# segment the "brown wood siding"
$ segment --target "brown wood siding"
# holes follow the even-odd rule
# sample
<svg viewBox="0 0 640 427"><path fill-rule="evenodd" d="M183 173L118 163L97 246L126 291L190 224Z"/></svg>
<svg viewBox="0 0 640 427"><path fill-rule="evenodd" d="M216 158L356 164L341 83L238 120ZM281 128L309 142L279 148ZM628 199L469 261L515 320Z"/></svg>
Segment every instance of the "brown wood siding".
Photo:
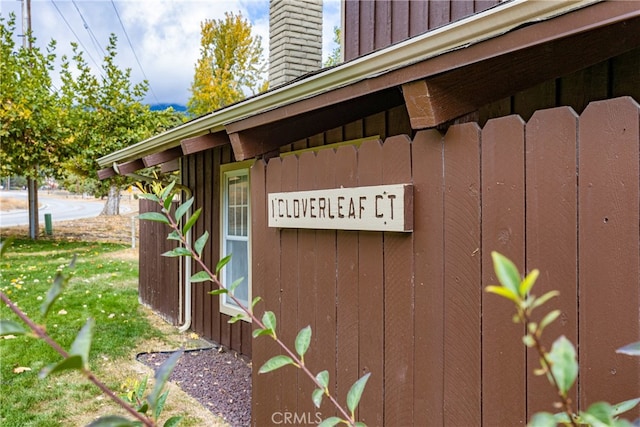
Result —
<svg viewBox="0 0 640 427"><path fill-rule="evenodd" d="M627 343L629 331L634 331L636 340L640 335L638 317L632 329L625 328L631 313L638 313L640 294L638 276L640 272L639 221L640 215L639 160L640 113L638 105L628 98L622 98L614 101L591 103L581 115L578 130L579 147L578 160L578 245L579 323L580 361L584 367L602 367L598 369L582 369L580 383L590 394L581 394L579 403L583 407L592 402L612 399L611 392L631 386L627 396L640 396L640 363L637 358L606 352L607 349L616 348Z"/></svg>
<svg viewBox="0 0 640 427"><path fill-rule="evenodd" d="M315 335L306 365L314 372L329 369L332 389L343 396L348 383L367 372L372 373L360 406L360 418L370 425L523 425L533 412L543 409L553 411L550 385L529 373L539 359L521 345L522 327L511 323L512 306L508 301L482 291L495 281L490 255L493 249L510 256L522 272L540 267L542 273L534 292L537 296L549 289L560 289L561 296L544 307L543 312L560 307L563 316L544 333L548 343L562 333L578 345L582 371L573 392L580 410L596 400L622 401L640 394L640 364L636 358L615 354L615 349L640 337L637 310L640 303L640 196L640 106L630 97L592 103L579 116L569 106L539 111L527 122L514 115L492 120L481 128L475 122L451 126L445 134L432 130L418 132L414 139L402 136L364 143L358 150L350 147L273 159L253 171L252 180L266 179L265 191L331 188L342 183L359 186L412 181L415 193L415 220L413 233L296 230L267 228L265 218L254 222L253 236L257 248L280 248L279 261L266 277L254 280L255 291L272 297L264 300L264 308L280 313L278 335L291 344L298 330L310 323ZM257 375L260 364L253 363L255 378L253 425L264 425L276 409L300 414L311 410L308 380L290 366L275 374ZM265 361L273 350L265 337L254 342L254 358ZM325 405L319 411L324 417L333 414ZM336 348L335 356L324 351Z"/></svg>
<svg viewBox="0 0 640 427"><path fill-rule="evenodd" d="M488 121L482 132L482 140L495 140L495 144L482 144L482 248L493 248L508 257L520 266L525 265L525 144L524 123L520 117L513 115ZM514 324L504 327L505 322L513 313L512 307L492 295L482 293L482 370L497 372L502 369L503 375L494 377L483 376L482 395L493 397L482 401L483 420L495 420L496 425L517 425L526 415L526 400L522 393L526 384L526 360L524 347L507 354L502 349L521 339L524 331L522 325ZM482 283L497 283L490 256L482 256ZM511 378L510 382L505 382L504 377ZM503 411L506 405L512 410Z"/></svg>
<svg viewBox="0 0 640 427"><path fill-rule="evenodd" d="M162 254L175 248L177 242L166 239L170 229L164 224L152 221L139 221L140 248L139 253L139 296L140 302L156 311L164 320L173 325L178 325L184 320L180 318L180 306L182 281L180 277L180 258L163 257ZM139 199L139 213L160 212L160 206L156 203L143 199Z"/></svg>
<svg viewBox="0 0 640 427"><path fill-rule="evenodd" d="M347 61L394 44L433 29L485 10L500 2L497 0L487 0L483 1L471 0L376 0L370 1L346 0L344 11L344 59Z"/></svg>
<svg viewBox="0 0 640 427"><path fill-rule="evenodd" d="M547 177L546 186L553 186L556 181L570 179L570 176L553 176L546 173L544 162L557 161L556 150L548 140L552 137L560 137L567 141L568 136L558 134L563 128L539 128L535 134L532 123L536 123L538 114L553 114L547 111L535 113L539 109L566 105L572 107L580 115L589 102L624 95L640 99L640 48L628 53L559 79L541 85L484 107L459 121L477 120L483 128L491 119L514 114L529 122L528 132L533 132L527 139L539 141L527 148L532 154L527 157L527 174L536 173ZM219 165L233 160L230 148L218 147L183 158L183 183L194 190L196 205L204 208L202 223L195 227L197 231L209 230L211 236L205 252L208 260L215 266L219 252ZM159 257L161 245L166 243L161 232L143 228L140 257L141 299L172 322L177 323L178 303L172 293L167 293L178 279L178 273L166 263L171 261ZM391 136L405 134L418 138L411 129L406 107L400 106L388 111L365 117L341 127L332 129L280 148L282 152L319 146L336 142L374 136L384 139ZM218 299L207 294L210 287L204 284L194 285L192 329L204 337L250 354L251 342L250 325L243 322L239 327L226 324L227 317L218 313ZM527 221L534 221L541 225L547 224L553 214L543 208L549 204L553 205L560 215L566 215L568 195L540 189L540 194L527 193L527 206L541 206L534 216L528 215ZM414 374L429 377L437 375L423 359L415 356ZM364 240L376 238L360 236L358 244L361 259L374 253L376 243L362 244ZM414 278L414 291L439 298L444 290L438 287L420 288L418 278ZM438 317L437 311L423 314L416 309L416 324L427 322L432 326ZM415 418L421 410L440 418L437 401L429 400L420 410L416 409ZM437 262L428 265L416 264L416 273L435 275ZM541 257L542 266L548 266L553 275L557 275L559 261ZM568 230L552 230L541 226L536 228L542 239ZM353 267L359 276L369 276L369 268L379 268L379 265L357 265ZM528 405L535 408L548 401L545 397L530 396ZM351 364L338 353L339 368L352 372ZM425 208L429 218L436 218L439 211L431 204ZM527 242L527 253L544 250L535 246L535 239ZM431 253L433 247L422 247L419 239L413 249ZM427 2L410 2L411 9L428 7ZM367 172L363 171L361 176L348 178L368 183ZM365 348L373 342L371 337L359 338ZM360 298L371 298L372 294L365 290L358 292ZM376 385L377 378L371 378L369 388L374 390L382 384ZM419 137L428 139L439 132L433 131ZM538 376L527 380L531 385L542 380ZM430 176L431 191L437 191L438 187ZM267 269L274 270L273 259L268 258ZM347 2L346 8L358 7L356 2ZM335 239L339 244L344 236L339 232ZM578 320L566 319L566 325L575 324ZM429 228L429 235L443 232ZM439 355L429 354L429 359L438 360ZM339 392L343 394L345 385L338 385ZM428 330L435 333L443 324ZM535 163L533 156L540 156L540 163ZM572 257L571 252L566 247L565 256ZM562 200L563 204L552 203L551 200ZM541 288L546 287L546 280L541 280ZM568 163L564 170L571 170L572 166ZM140 227L151 227L148 221ZM359 353L367 360L366 351ZM416 209L422 203L416 200ZM367 151L360 150L359 157ZM368 311L367 304L361 309ZM562 145L569 150L571 145Z"/></svg>
<svg viewBox="0 0 640 427"><path fill-rule="evenodd" d="M203 260L211 267L215 267L220 257L220 165L229 163L233 161L231 150L229 146L215 148L187 156L183 160L182 174L183 178L183 184L193 191L194 203L193 210L202 208L203 212L193 228L193 237L194 241L206 231L210 236L203 252ZM228 324L229 316L219 312L219 297L207 294L213 289L211 283L192 283L192 330L204 338L220 344L247 356L251 356L251 324L241 321L234 324ZM192 266L194 275L199 269L193 261Z"/></svg>
<svg viewBox="0 0 640 427"><path fill-rule="evenodd" d="M549 349L553 338L563 334L574 343L578 342L578 323L576 302L578 298L578 238L577 231L573 224L577 222L578 206L576 183L578 137L577 133L578 117L574 110L564 107L536 111L525 127L525 159L526 181L537 185L528 185L526 189L526 227L527 231L526 250L527 257L526 262L527 269L537 268L544 273L539 278L537 296L557 288L562 283L561 294L554 303L555 307L562 310L562 320L550 325L544 338L544 343ZM534 350L529 350L527 360L527 406L528 416L549 407L555 399L543 391L548 387L546 378L531 374L537 366ZM556 242L556 250L550 252L546 243L552 240ZM575 388L570 395L574 402L577 394Z"/></svg>

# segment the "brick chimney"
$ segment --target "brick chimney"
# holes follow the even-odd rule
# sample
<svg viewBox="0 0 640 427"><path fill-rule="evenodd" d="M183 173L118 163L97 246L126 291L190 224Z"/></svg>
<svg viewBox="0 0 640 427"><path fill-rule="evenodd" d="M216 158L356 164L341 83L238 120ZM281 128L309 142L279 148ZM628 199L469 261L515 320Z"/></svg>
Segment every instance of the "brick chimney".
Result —
<svg viewBox="0 0 640 427"><path fill-rule="evenodd" d="M269 79L270 87L275 87L288 82L306 73L320 69L322 65L322 0L270 0L270 42L269 65Z"/></svg>

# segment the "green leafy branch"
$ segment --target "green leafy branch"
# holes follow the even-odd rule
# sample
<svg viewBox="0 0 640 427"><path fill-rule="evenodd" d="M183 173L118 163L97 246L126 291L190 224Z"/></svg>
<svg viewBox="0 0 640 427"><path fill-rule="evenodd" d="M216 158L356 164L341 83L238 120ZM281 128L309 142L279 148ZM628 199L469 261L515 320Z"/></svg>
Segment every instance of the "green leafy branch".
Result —
<svg viewBox="0 0 640 427"><path fill-rule="evenodd" d="M27 326L12 320L0 319L0 336L15 335L30 335L42 340L63 358L60 362L54 363L41 370L39 377L43 379L50 375L69 370L74 370L78 371L101 390L104 394L134 417L136 422L120 416L113 415L102 417L89 424L90 427L125 427L142 426L155 427L162 411L168 392L163 392L169 376L182 352L177 352L163 364L157 372L155 385L153 390L146 398L147 402L136 409L122 399L96 377L89 367L89 355L95 322L92 318L88 319L77 335L68 351L58 344L46 331L45 327L37 324L18 307L4 292L0 291L0 300ZM41 313L45 318L53 305L60 296L70 280L70 276L58 271L41 307ZM172 427L178 425L182 417L172 417L164 423L164 427ZM11 239L0 242L0 257L2 257L11 243ZM146 416L148 409L152 409L152 419ZM73 268L75 264L75 257L68 267Z"/></svg>
<svg viewBox="0 0 640 427"><path fill-rule="evenodd" d="M162 255L170 257L190 257L203 269L191 276L191 283L211 281L217 288L208 294L215 295L227 294L243 312L230 318L229 323L234 323L246 316L251 319L256 327L253 332L253 337L267 336L274 340L285 353L271 358L259 368L259 373L267 373L288 365L301 369L316 387L312 394L312 401L318 409L326 396L342 417L330 417L322 421L320 427L331 427L342 423L352 426L363 427L364 423L356 421L355 413L370 373L365 374L353 384L347 395L346 409L339 403L329 390L329 372L325 370L316 374L312 373L305 363L305 355L311 342L312 330L309 325L300 330L294 342L294 351L281 340L277 333L277 322L275 314L271 311L265 311L261 319L256 316L253 311L256 305L262 300L259 296L254 298L250 306L246 306L234 296L234 291L244 278L236 280L226 288L219 279L219 273L230 260L231 255L225 257L218 262L214 273L201 257L210 233L206 231L192 244L186 236L200 216L202 208L195 210L191 215L187 215L194 202L193 197L178 205L173 216L170 212L175 193L173 182L165 186L157 182L150 185L150 191L139 185L143 192L139 197L158 203L162 208L162 212L149 212L140 214L140 220L149 220L166 224L171 230L167 239L178 241L181 245ZM183 220L184 225L180 225Z"/></svg>
<svg viewBox="0 0 640 427"><path fill-rule="evenodd" d="M594 403L585 411L575 412L568 394L578 376L578 365L575 347L565 336L561 336L553 343L550 351L546 350L541 341L543 331L561 315L560 310L554 310L546 314L539 323L532 320L533 311L560 294L555 290L546 293L539 297L534 296L531 292L540 272L535 268L521 280L521 275L514 263L499 253L491 252L495 272L500 285L487 286L485 290L503 297L515 303L516 311L512 321L524 324L526 333L522 339L525 345L536 350L540 358L540 368L533 371L537 375L546 375L549 381L556 391L560 401L557 403L557 407L562 409L562 413L554 414L543 412L534 414L530 424L537 427L554 426L558 424L569 425L576 427L584 425L600 426L631 427L632 425L629 421L617 418L619 415L632 409L640 402L640 398L633 399L614 405L603 402ZM631 355L640 355L640 343L634 343L617 350L618 352Z"/></svg>

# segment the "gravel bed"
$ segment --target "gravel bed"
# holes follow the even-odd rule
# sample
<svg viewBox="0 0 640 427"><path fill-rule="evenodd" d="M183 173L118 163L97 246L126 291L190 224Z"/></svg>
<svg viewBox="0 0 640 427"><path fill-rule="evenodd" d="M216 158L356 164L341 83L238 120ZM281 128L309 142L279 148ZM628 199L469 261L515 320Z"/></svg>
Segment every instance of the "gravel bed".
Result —
<svg viewBox="0 0 640 427"><path fill-rule="evenodd" d="M170 380L175 383L185 392L197 400L206 408L214 414L221 417L233 427L249 426L251 421L251 365L246 359L234 352L224 351L217 347L206 349L188 350L182 355L171 375ZM137 356L138 361L155 370L167 359L171 356L172 352L160 352L156 353L142 353Z"/></svg>

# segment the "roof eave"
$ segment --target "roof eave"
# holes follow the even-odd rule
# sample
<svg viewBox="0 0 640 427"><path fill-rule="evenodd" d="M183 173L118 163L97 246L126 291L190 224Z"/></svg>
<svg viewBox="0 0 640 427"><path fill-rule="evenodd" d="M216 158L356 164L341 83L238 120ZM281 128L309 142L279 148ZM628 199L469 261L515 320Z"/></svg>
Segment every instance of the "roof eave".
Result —
<svg viewBox="0 0 640 427"><path fill-rule="evenodd" d="M369 78L469 45L503 34L522 25L551 18L599 2L603 0L580 0L543 2L532 0L515 0L380 50L333 68L329 69L205 115L130 146L102 157L97 160L100 167L110 167L114 164L137 159L156 152L176 147L184 139L224 130L226 125L247 117L318 95Z"/></svg>

